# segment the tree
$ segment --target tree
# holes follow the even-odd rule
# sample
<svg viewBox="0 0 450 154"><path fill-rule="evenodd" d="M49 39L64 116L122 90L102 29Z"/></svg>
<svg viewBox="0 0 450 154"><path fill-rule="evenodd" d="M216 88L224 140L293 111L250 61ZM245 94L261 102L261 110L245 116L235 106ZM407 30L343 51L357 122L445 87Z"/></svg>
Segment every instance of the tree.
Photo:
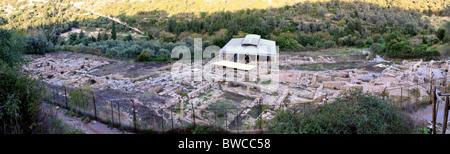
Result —
<svg viewBox="0 0 450 154"><path fill-rule="evenodd" d="M115 23L116 22L112 21L112 28L111 35L111 39L116 40L117 39L116 32Z"/></svg>
<svg viewBox="0 0 450 154"><path fill-rule="evenodd" d="M84 33L82 29L79 34L78 38L80 41L83 37L84 39Z"/></svg>
<svg viewBox="0 0 450 154"><path fill-rule="evenodd" d="M422 44L428 44L428 42L425 36L422 36Z"/></svg>
<svg viewBox="0 0 450 154"><path fill-rule="evenodd" d="M99 41L102 40L101 33L101 31L99 31L97 37L98 42Z"/></svg>
<svg viewBox="0 0 450 154"><path fill-rule="evenodd" d="M132 38L131 34L129 34L123 38L123 41L133 41L133 36Z"/></svg>
<svg viewBox="0 0 450 154"><path fill-rule="evenodd" d="M4 63L10 67L19 66L23 61L21 54L22 56L22 43L19 37L15 35L12 31L8 30L0 29L0 63Z"/></svg>
<svg viewBox="0 0 450 154"><path fill-rule="evenodd" d="M217 38L213 40L212 43L212 44L222 48L227 42L224 38Z"/></svg>
<svg viewBox="0 0 450 154"><path fill-rule="evenodd" d="M417 35L416 34L416 28L415 24L408 22L410 23L405 23L402 27L403 31L405 31L405 33L410 35L411 36Z"/></svg>
<svg viewBox="0 0 450 154"><path fill-rule="evenodd" d="M25 53L30 54L41 54L41 55L52 51L53 49L53 44L46 39L42 33L37 33L39 34L31 34L27 36L24 37L23 46L25 50L24 54Z"/></svg>
<svg viewBox="0 0 450 154"><path fill-rule="evenodd" d="M107 33L105 31L103 34L103 39L101 40L108 40L109 39Z"/></svg>
<svg viewBox="0 0 450 154"><path fill-rule="evenodd" d="M446 31L446 30L441 28L439 29L435 32L436 37L440 40L442 41L444 39Z"/></svg>

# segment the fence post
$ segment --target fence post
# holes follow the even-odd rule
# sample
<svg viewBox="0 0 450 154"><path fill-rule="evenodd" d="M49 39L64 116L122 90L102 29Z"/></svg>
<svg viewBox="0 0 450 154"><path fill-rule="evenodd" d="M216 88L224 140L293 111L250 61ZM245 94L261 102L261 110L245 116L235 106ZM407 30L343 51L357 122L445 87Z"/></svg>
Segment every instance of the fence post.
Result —
<svg viewBox="0 0 450 154"><path fill-rule="evenodd" d="M433 95L431 95L432 97L433 113L432 121L433 125L432 124L433 131L432 129L432 134L436 134L436 111L437 113L436 108L436 97L438 97L435 92L436 90L436 86L433 86L431 94Z"/></svg>
<svg viewBox="0 0 450 154"><path fill-rule="evenodd" d="M214 128L216 132L217 130L217 125L216 120L217 114L217 110L214 110Z"/></svg>
<svg viewBox="0 0 450 154"><path fill-rule="evenodd" d="M95 93L93 92L92 91L93 100L94 112L95 120L97 120L97 116L96 107L95 97ZM66 103L67 103L67 102L66 101Z"/></svg>
<svg viewBox="0 0 450 154"><path fill-rule="evenodd" d="M433 94L433 89L432 78L430 78L430 96L433 96L432 92ZM433 99L434 98L430 97L430 103L433 103Z"/></svg>
<svg viewBox="0 0 450 154"><path fill-rule="evenodd" d="M153 122L152 126L153 124L153 133L155 133L155 115L157 114L153 114L152 116ZM156 112L155 110L154 112Z"/></svg>
<svg viewBox="0 0 450 154"><path fill-rule="evenodd" d="M119 127L121 127L120 114L120 102L117 103L118 107L118 119Z"/></svg>
<svg viewBox="0 0 450 154"><path fill-rule="evenodd" d="M173 115L173 108L171 108L171 118L172 126L171 124L172 128L172 131L174 129L173 126L174 123L173 118L174 120Z"/></svg>
<svg viewBox="0 0 450 154"><path fill-rule="evenodd" d="M114 126L114 122L113 113L113 108L112 101L110 101L111 111L111 121L112 121L111 125Z"/></svg>
<svg viewBox="0 0 450 154"><path fill-rule="evenodd" d="M130 101L132 102L133 112L133 118L134 132L136 132L136 121L135 106L134 102L131 98Z"/></svg>
<svg viewBox="0 0 450 154"><path fill-rule="evenodd" d="M184 112L184 104L181 100L180 103L180 120L184 119L183 118Z"/></svg>
<svg viewBox="0 0 450 154"><path fill-rule="evenodd" d="M162 133L166 132L165 131L164 126L164 114L162 109L160 109L161 114L162 116L162 120L161 118L162 122Z"/></svg>
<svg viewBox="0 0 450 154"><path fill-rule="evenodd" d="M194 128L196 126L195 115L195 110L192 102L191 104L192 109L192 113L194 124Z"/></svg>
<svg viewBox="0 0 450 154"><path fill-rule="evenodd" d="M258 102L259 104L259 109L258 107L259 113L260 113L258 118L260 123L259 128L261 132L262 129L262 122L261 115L263 111L262 112L262 107L260 102Z"/></svg>
<svg viewBox="0 0 450 154"><path fill-rule="evenodd" d="M445 134L446 132L447 126L448 116L449 110L448 110L450 99L449 101L449 96L447 96L446 95L445 100L444 114L443 125L442 134Z"/></svg>
<svg viewBox="0 0 450 154"><path fill-rule="evenodd" d="M239 121L239 111L237 107L236 109L237 113L235 114L237 114L236 119L235 123L236 121L236 132L239 133L239 123L238 125Z"/></svg>
<svg viewBox="0 0 450 154"><path fill-rule="evenodd" d="M225 124L225 129L228 130L227 125L228 116L227 115L227 108L225 108L225 121L226 119Z"/></svg>
<svg viewBox="0 0 450 154"><path fill-rule="evenodd" d="M66 108L69 109L68 105L68 101L66 88L67 87L63 86L64 87L65 95L65 100Z"/></svg>
<svg viewBox="0 0 450 154"><path fill-rule="evenodd" d="M403 87L401 87L401 98L400 102L402 105L403 101L403 94L402 96L403 92Z"/></svg>

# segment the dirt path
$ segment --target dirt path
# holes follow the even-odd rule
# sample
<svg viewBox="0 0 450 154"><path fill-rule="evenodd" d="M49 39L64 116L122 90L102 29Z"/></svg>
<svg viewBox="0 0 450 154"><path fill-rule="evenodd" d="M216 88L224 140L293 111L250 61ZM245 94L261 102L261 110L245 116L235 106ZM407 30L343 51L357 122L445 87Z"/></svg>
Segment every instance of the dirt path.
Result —
<svg viewBox="0 0 450 154"><path fill-rule="evenodd" d="M419 120L422 120L427 121L431 123L432 122L433 112L433 107L431 104L424 108L425 109L420 110L413 114L413 116ZM444 103L439 103L438 106L438 111L436 121L437 125L442 124L443 124L444 110ZM450 132L450 128L447 127L446 134L449 134ZM439 130L438 128L437 130Z"/></svg>
<svg viewBox="0 0 450 154"><path fill-rule="evenodd" d="M64 114L67 110L59 108L57 108L57 118L61 119L64 123L72 128L77 129L85 133L86 134L131 134L130 132L122 131L116 128L109 129L107 125L97 121L93 120L92 119L89 123L85 123L81 118L69 116Z"/></svg>
<svg viewBox="0 0 450 154"><path fill-rule="evenodd" d="M73 5L73 6L78 8L79 9L83 9L87 11L92 13L92 14L107 18L114 21L127 27L132 29L137 32L145 36L145 33L134 27L132 27L126 23L120 21L120 19L114 18L110 16L108 16L98 13L91 9L84 8L78 5Z"/></svg>

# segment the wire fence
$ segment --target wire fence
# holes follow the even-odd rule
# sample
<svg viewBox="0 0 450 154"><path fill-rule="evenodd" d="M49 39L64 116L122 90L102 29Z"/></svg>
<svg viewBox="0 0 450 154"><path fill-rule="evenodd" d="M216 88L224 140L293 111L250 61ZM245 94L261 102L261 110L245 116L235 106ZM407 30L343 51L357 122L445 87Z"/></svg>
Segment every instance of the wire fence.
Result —
<svg viewBox="0 0 450 154"><path fill-rule="evenodd" d="M263 117L266 112L273 112L277 109L286 109L290 108L290 112L300 114L309 108L319 107L319 104L295 104L285 103L278 105L263 105L259 100L252 104L246 107L224 108L212 108L208 107L200 109L192 103L185 105L178 105L168 108L158 108L152 107L147 103L142 103L131 95L119 96L118 90L99 90L87 94L83 100L82 105L70 102L70 93L76 89L63 86L59 86L42 82L46 88L46 101L52 104L57 105L77 114L105 123L112 127L116 127L125 130L135 132L162 133L172 130L185 128L190 125L207 125L217 129L227 130L233 133L264 133L265 119L268 117ZM428 102L432 102L431 95L429 99L420 97L420 90L427 89L426 93L430 94L431 88L436 85L444 92L448 92L448 86L439 82L427 82L405 87L385 88L383 93L400 93L400 98L393 97L393 103L399 107L404 107L413 103ZM381 97L386 98L382 93ZM105 96L105 93L110 94ZM325 101L325 104L330 103Z"/></svg>

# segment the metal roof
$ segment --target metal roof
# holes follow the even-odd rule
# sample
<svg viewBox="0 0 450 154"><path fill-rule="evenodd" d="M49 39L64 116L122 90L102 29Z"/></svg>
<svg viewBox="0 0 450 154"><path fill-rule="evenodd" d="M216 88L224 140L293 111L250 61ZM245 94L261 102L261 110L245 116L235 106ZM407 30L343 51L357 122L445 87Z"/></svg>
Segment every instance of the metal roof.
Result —
<svg viewBox="0 0 450 154"><path fill-rule="evenodd" d="M221 52L228 53L237 53L241 54L258 55L275 55L277 54L277 50L275 41L263 39L262 38L261 40L259 35L250 34L243 38L239 38L231 39L221 50Z"/></svg>
<svg viewBox="0 0 450 154"><path fill-rule="evenodd" d="M245 64L234 62L224 60L222 61L214 62L213 64L221 66L226 66L228 68L234 68L242 70L251 70L257 67L255 65L251 65Z"/></svg>

